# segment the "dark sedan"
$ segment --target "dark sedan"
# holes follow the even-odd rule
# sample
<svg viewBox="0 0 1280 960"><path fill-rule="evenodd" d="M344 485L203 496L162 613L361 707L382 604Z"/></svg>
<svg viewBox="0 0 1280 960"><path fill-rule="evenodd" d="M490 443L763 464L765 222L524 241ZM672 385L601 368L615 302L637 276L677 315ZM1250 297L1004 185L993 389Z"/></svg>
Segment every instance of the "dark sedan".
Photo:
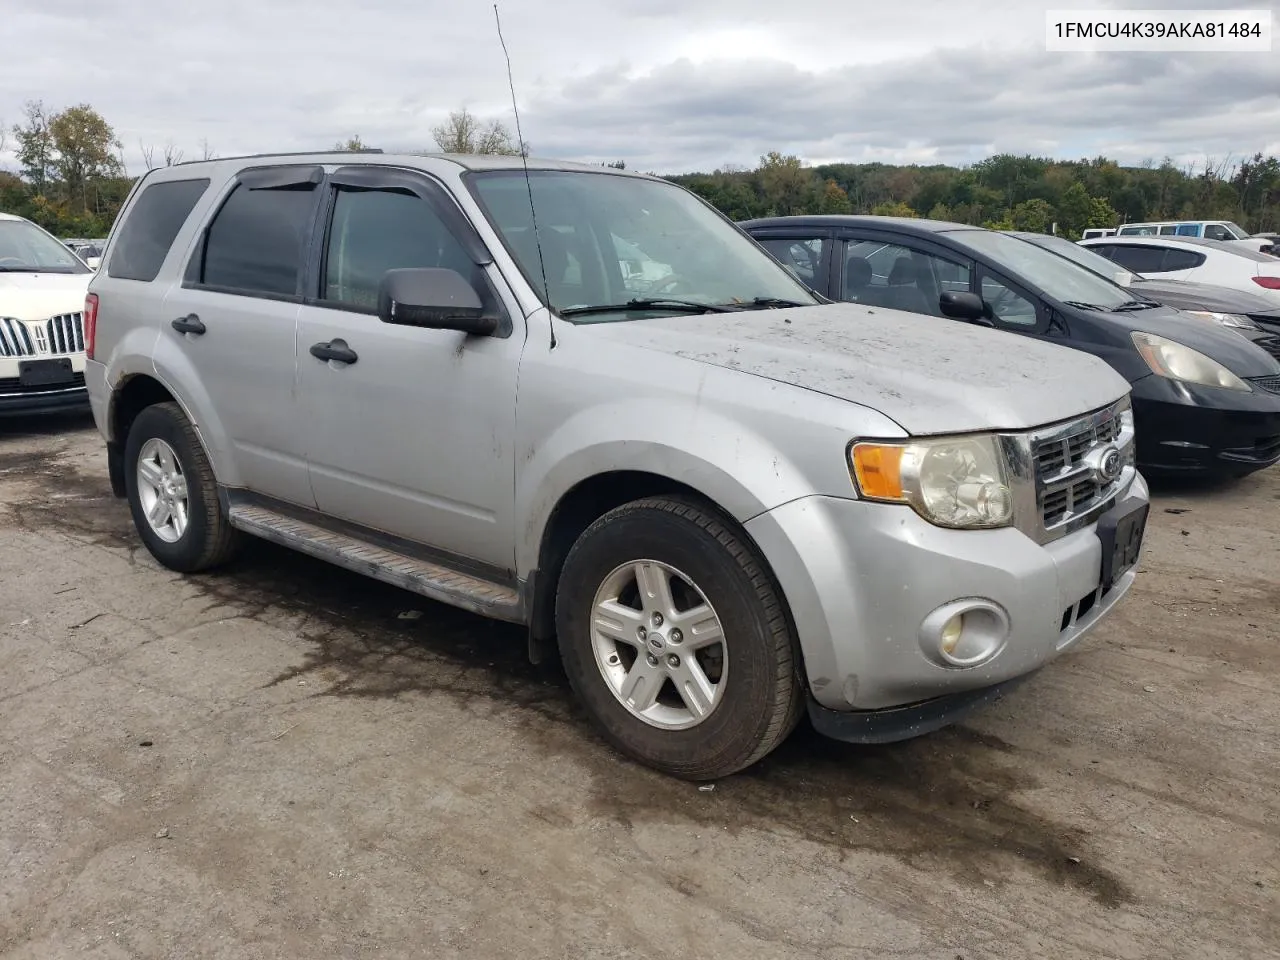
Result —
<svg viewBox="0 0 1280 960"><path fill-rule="evenodd" d="M1028 241L1074 261L1084 267L1125 287L1137 296L1174 308L1197 319L1215 322L1234 330L1280 360L1280 309L1271 301L1251 293L1219 285L1180 280L1145 278L1088 248L1061 237L1029 232L1007 231L1011 235Z"/></svg>
<svg viewBox="0 0 1280 960"><path fill-rule="evenodd" d="M1132 383L1139 467L1149 474L1207 474L1242 476L1280 461L1280 361L1231 330L1214 323L1192 321L1057 254L1003 233L961 224L926 220L864 216L814 216L758 219L740 225L816 291L837 300L981 324L1073 347L1102 358Z"/></svg>

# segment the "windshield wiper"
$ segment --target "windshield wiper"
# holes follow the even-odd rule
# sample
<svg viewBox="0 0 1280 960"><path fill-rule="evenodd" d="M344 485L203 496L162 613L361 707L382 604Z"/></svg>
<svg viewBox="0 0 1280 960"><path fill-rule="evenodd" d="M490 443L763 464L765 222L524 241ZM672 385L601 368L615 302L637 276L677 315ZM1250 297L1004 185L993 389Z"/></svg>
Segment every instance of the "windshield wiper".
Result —
<svg viewBox="0 0 1280 960"><path fill-rule="evenodd" d="M572 307L557 310L560 316L567 317L612 312L625 312L637 310L670 309L678 312L697 313L732 312L741 308L729 306L705 303L677 298L636 298L621 304L613 304Z"/></svg>
<svg viewBox="0 0 1280 960"><path fill-rule="evenodd" d="M1063 301L1065 305L1081 309L1102 312L1110 312L1109 308L1096 304L1079 301Z"/></svg>
<svg viewBox="0 0 1280 960"><path fill-rule="evenodd" d="M744 304L743 307L774 308L799 307L812 306L815 304L805 304L800 302L782 298L764 297L756 297L748 304Z"/></svg>
<svg viewBox="0 0 1280 960"><path fill-rule="evenodd" d="M1126 312L1157 308L1161 306L1158 302L1147 300L1129 300L1111 309L1114 312Z"/></svg>

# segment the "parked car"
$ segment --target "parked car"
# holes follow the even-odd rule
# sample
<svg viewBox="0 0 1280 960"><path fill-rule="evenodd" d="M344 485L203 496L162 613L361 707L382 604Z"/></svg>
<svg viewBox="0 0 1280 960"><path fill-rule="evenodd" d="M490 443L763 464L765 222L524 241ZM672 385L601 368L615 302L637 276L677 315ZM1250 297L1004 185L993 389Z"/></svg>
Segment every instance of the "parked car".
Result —
<svg viewBox="0 0 1280 960"><path fill-rule="evenodd" d="M91 240L71 239L64 242L72 251L92 269L96 270L100 264L102 253L105 246L105 240Z"/></svg>
<svg viewBox="0 0 1280 960"><path fill-rule="evenodd" d="M1137 459L1143 473L1242 476L1280 461L1280 361L1218 324L1194 323L1060 256L1007 234L956 223L869 216L769 217L741 225L785 265L791 264L815 290L836 299L989 325L1033 339L1064 344L1103 358L1131 382L1138 433Z"/></svg>
<svg viewBox="0 0 1280 960"><path fill-rule="evenodd" d="M92 271L53 236L27 219L0 212L0 414L37 413L88 407L83 372L85 364L82 310Z"/></svg>
<svg viewBox="0 0 1280 960"><path fill-rule="evenodd" d="M1178 310L1184 315L1200 320L1210 321L1232 329L1280 360L1280 307L1256 294L1218 285L1167 279L1150 279L1131 272L1119 264L1087 248L1060 237L1030 232L1006 231L1011 235L1028 241L1067 258L1129 290L1138 299L1144 298Z"/></svg>
<svg viewBox="0 0 1280 960"><path fill-rule="evenodd" d="M1118 236L1104 239L1080 240L1080 244L1140 275L1151 278L1188 280L1211 283L1257 294L1280 306L1280 258L1241 247L1201 239L1176 237Z"/></svg>
<svg viewBox="0 0 1280 960"><path fill-rule="evenodd" d="M1102 237L1109 236L1116 234L1116 228L1088 228L1083 231L1082 236L1084 238Z"/></svg>
<svg viewBox="0 0 1280 960"><path fill-rule="evenodd" d="M140 539L162 565L185 572L224 562L248 532L490 617L528 625L531 657L544 657L553 638L574 689L609 742L653 767L694 780L722 776L752 764L780 743L806 709L819 731L859 743L905 739L946 725L1073 646L1130 588L1148 508L1146 484L1132 463L1134 437L1127 382L1095 357L990 331L818 298L712 208L682 188L656 178L585 165L480 156L459 158L347 153L243 158L176 165L146 173L127 201L89 293L90 392L115 494L127 497ZM654 275L644 293L626 284Z"/></svg>
<svg viewBox="0 0 1280 960"><path fill-rule="evenodd" d="M1211 220L1185 221L1162 221L1122 224L1115 233L1120 237L1138 236L1171 236L1201 238L1217 241L1245 240L1251 235L1241 227L1231 221Z"/></svg>

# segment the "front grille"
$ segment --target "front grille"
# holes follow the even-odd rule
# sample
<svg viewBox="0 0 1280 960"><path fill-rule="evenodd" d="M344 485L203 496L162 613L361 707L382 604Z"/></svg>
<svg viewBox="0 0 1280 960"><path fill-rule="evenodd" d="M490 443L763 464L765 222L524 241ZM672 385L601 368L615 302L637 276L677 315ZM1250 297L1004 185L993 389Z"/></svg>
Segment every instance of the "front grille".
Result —
<svg viewBox="0 0 1280 960"><path fill-rule="evenodd" d="M1280 375L1272 375L1266 377L1248 378L1248 382L1261 389L1268 392L1280 394Z"/></svg>
<svg viewBox="0 0 1280 960"><path fill-rule="evenodd" d="M0 357L56 356L73 354L85 350L82 313L77 312L52 317L45 321L28 324L14 318L0 318Z"/></svg>
<svg viewBox="0 0 1280 960"><path fill-rule="evenodd" d="M84 351L84 335L82 314L78 312L51 317L46 323L49 352L55 355L74 353Z"/></svg>
<svg viewBox="0 0 1280 960"><path fill-rule="evenodd" d="M84 373L76 372L70 382L48 385L22 385L18 377L0 377L0 395L49 393L85 389Z"/></svg>
<svg viewBox="0 0 1280 960"><path fill-rule="evenodd" d="M0 357L12 357L31 356L35 354L35 343L26 325L20 321L12 318L0 317Z"/></svg>
<svg viewBox="0 0 1280 960"><path fill-rule="evenodd" d="M1115 494L1121 478L1108 481L1101 477L1090 455L1109 445L1119 446L1122 441L1123 424L1120 407L1116 406L1053 429L1047 436L1043 434L1032 439L1032 456L1035 464L1036 482L1041 522L1046 532L1106 504Z"/></svg>

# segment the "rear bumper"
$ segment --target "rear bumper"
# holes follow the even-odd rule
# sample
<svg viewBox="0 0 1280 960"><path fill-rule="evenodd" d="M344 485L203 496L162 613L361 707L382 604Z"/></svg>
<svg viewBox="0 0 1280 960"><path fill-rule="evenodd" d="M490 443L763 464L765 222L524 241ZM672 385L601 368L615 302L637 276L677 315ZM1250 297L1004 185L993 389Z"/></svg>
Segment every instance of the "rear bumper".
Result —
<svg viewBox="0 0 1280 960"><path fill-rule="evenodd" d="M1144 474L1161 475L1241 476L1280 463L1280 396L1258 389L1248 394L1220 389L1184 385L1161 377L1149 376L1134 383L1132 396L1137 438L1137 462Z"/></svg>

